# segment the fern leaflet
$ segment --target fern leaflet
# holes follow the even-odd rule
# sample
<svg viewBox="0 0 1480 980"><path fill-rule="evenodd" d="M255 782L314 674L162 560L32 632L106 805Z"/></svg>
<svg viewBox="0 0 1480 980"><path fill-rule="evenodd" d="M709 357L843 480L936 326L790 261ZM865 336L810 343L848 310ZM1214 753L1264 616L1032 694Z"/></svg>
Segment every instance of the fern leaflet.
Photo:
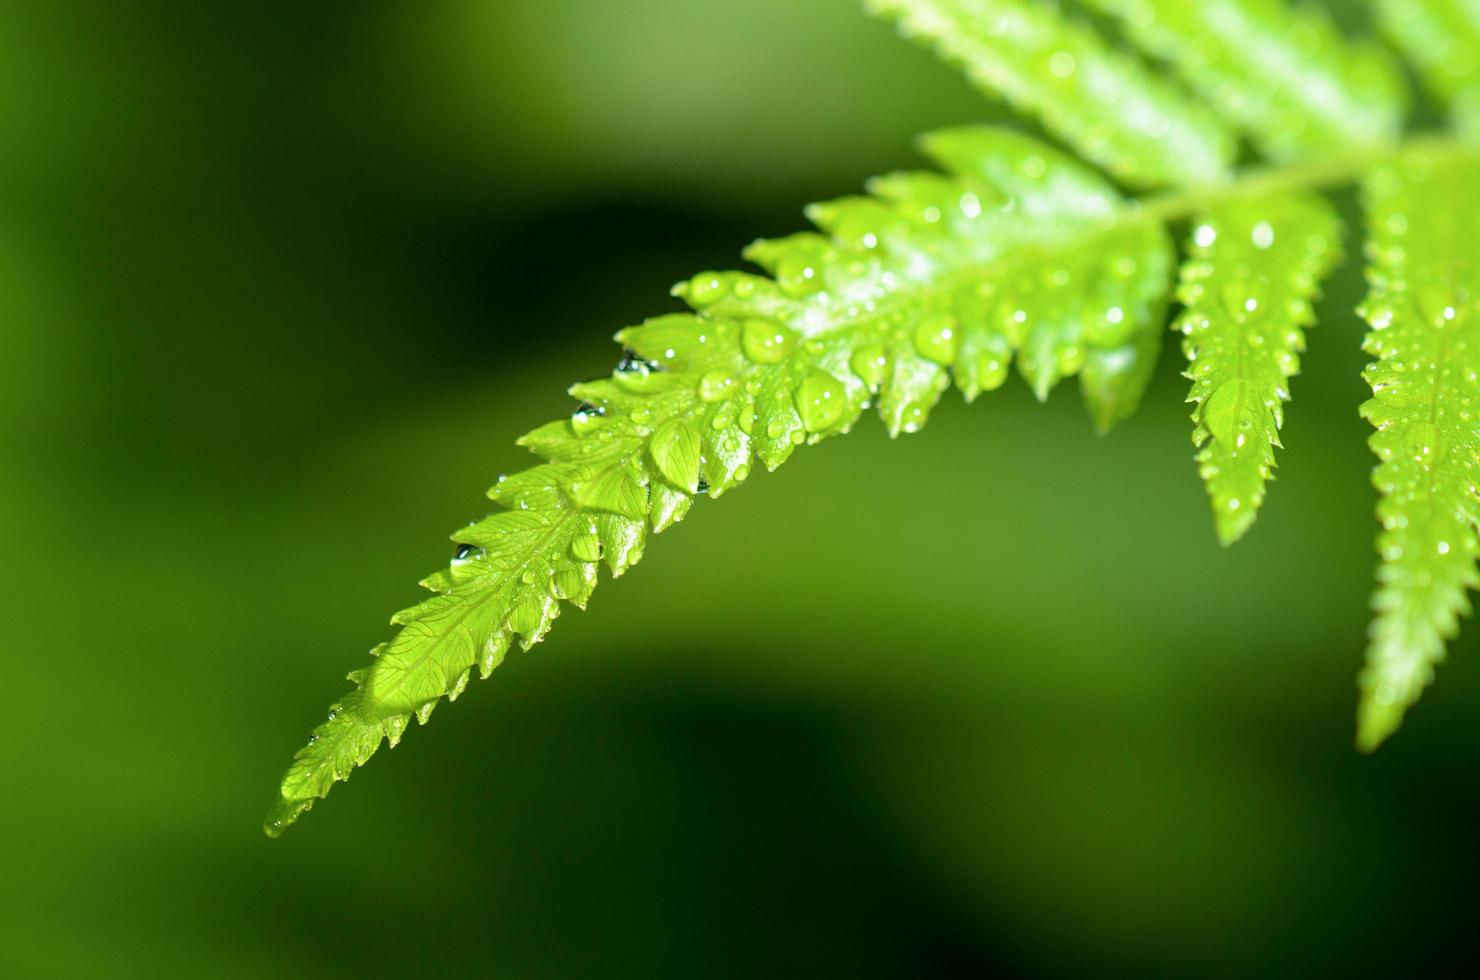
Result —
<svg viewBox="0 0 1480 980"><path fill-rule="evenodd" d="M1470 157L1414 153L1373 173L1366 183L1370 217L1371 292L1363 312L1372 328L1364 348L1377 359L1365 372L1375 394L1362 413L1378 429L1370 443L1380 462L1373 476L1380 494L1379 580L1367 667L1361 677L1360 745L1371 750L1396 729L1403 714L1432 680L1433 666L1444 658L1444 641L1455 636L1459 615L1471 611L1465 592L1480 585L1475 562L1480 553L1480 429L1480 318L1480 161Z"/></svg>
<svg viewBox="0 0 1480 980"><path fill-rule="evenodd" d="M1290 380L1297 372L1304 341L1303 328L1315 320L1311 302L1318 292L1320 280L1339 259L1340 225L1330 205L1309 194L1282 194L1223 205L1207 213L1193 231L1178 296L1187 308L1178 323L1193 385L1189 400L1196 403L1194 441L1200 448L1198 463L1210 495L1221 541L1231 545L1252 527L1271 475Z"/></svg>

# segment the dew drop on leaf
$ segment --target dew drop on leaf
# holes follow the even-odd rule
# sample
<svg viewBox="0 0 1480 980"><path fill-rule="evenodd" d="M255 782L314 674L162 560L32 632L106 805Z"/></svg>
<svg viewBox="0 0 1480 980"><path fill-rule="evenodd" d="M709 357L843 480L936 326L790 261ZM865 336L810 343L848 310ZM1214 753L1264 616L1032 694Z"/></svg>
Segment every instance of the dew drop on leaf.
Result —
<svg viewBox="0 0 1480 980"><path fill-rule="evenodd" d="M883 346L878 344L870 344L857 348L850 360L850 368L870 390L878 390L884 379L888 363L887 355Z"/></svg>
<svg viewBox="0 0 1480 980"><path fill-rule="evenodd" d="M707 402L719 402L730 398L736 394L738 388L734 374L721 368L705 374L700 380L699 391L700 397Z"/></svg>
<svg viewBox="0 0 1480 980"><path fill-rule="evenodd" d="M760 364L774 364L783 360L792 350L796 341L796 333L785 326L763 319L752 319L745 322L742 328L742 348L747 358L753 362Z"/></svg>
<svg viewBox="0 0 1480 980"><path fill-rule="evenodd" d="M955 361L959 348L959 332L956 320L949 316L939 316L926 319L917 329L915 336L915 347L922 356L937 363L949 365Z"/></svg>
<svg viewBox="0 0 1480 980"><path fill-rule="evenodd" d="M582 403L573 412L571 418L573 427L578 434L583 434L596 428L605 417L605 409L590 403Z"/></svg>
<svg viewBox="0 0 1480 980"><path fill-rule="evenodd" d="M661 366L656 362L644 359L633 350L625 347L615 369L616 374L644 374L661 371Z"/></svg>
<svg viewBox="0 0 1480 980"><path fill-rule="evenodd" d="M796 405L804 426L811 433L821 432L835 426L844 416L847 406L847 394L844 385L834 376L822 371L814 371L804 380L798 388L795 398Z"/></svg>
<svg viewBox="0 0 1480 980"><path fill-rule="evenodd" d="M486 552L483 548L469 544L460 544L456 549L453 560L453 565L462 565L469 562L481 560L486 557Z"/></svg>
<svg viewBox="0 0 1480 980"><path fill-rule="evenodd" d="M692 278L688 284L687 297L694 306L699 307L710 306L724 298L728 291L726 283L720 276L713 274L705 274Z"/></svg>

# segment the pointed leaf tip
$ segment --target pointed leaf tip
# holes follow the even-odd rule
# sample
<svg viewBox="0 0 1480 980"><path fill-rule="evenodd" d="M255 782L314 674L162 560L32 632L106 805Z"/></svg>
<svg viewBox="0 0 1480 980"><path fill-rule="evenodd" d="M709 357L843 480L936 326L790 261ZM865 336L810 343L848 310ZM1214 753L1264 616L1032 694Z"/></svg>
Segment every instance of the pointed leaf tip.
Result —
<svg viewBox="0 0 1480 980"><path fill-rule="evenodd" d="M1397 703L1379 705L1373 695L1369 693L1362 698L1358 713L1358 725L1356 739L1356 746L1359 752L1370 755L1376 752L1401 726L1405 707Z"/></svg>
<svg viewBox="0 0 1480 980"><path fill-rule="evenodd" d="M1253 527L1257 518L1257 511L1250 509L1233 512L1225 512L1218 515L1215 521L1216 531L1221 547L1230 548L1242 541Z"/></svg>
<svg viewBox="0 0 1480 980"><path fill-rule="evenodd" d="M263 823L264 833L271 838L278 838L290 826L298 820L301 815L312 807L314 800L295 800L280 796L270 809Z"/></svg>

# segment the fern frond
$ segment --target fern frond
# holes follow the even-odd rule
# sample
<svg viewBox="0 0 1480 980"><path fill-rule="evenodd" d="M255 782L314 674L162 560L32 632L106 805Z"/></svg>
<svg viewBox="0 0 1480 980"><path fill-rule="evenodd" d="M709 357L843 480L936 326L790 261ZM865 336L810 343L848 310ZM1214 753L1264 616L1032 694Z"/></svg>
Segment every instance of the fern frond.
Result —
<svg viewBox="0 0 1480 980"><path fill-rule="evenodd" d="M516 640L526 650L545 636L565 600L583 607L596 584L599 559L618 575L640 560L648 536L683 519L698 492L719 496L745 481L755 460L774 470L799 446L845 432L874 404L892 435L918 430L953 378L969 399L1002 385L1014 360L1041 397L1063 378L1080 373L1091 414L1102 428L1129 414L1139 402L1160 345L1174 256L1166 229L1127 207L1108 182L1055 150L1009 131L979 128L941 132L924 139L924 149L951 174L901 173L873 181L872 195L814 206L808 213L823 231L755 244L746 255L772 274L705 273L675 288L696 312L659 318L617 334L628 353L613 376L571 388L582 408L520 440L546 462L500 482L490 493L502 510L454 535L460 549L450 567L424 582L438 595L392 619L401 629L353 679L357 685L298 752L265 828L275 835L389 740L394 746L414 716L424 723L441 698L456 699L475 669L487 677Z"/></svg>
<svg viewBox="0 0 1480 980"><path fill-rule="evenodd" d="M1264 0L1090 0L1154 57L1170 62L1202 101L1041 0L867 0L902 27L1122 182L1162 193L1132 201L1086 165L1029 137L983 126L933 133L922 147L944 172L895 173L869 183L869 194L815 205L806 212L818 231L754 244L744 255L766 273L706 272L674 288L690 309L619 332L625 352L612 375L570 388L580 407L520 440L541 462L492 488L495 513L455 534L454 560L422 583L436 595L392 618L398 628L294 758L265 827L274 836L410 725L463 692L474 670L486 678L516 643L526 650L543 639L566 603L585 608L603 562L617 576L640 561L649 538L682 520L702 493L718 497L746 481L758 463L774 471L798 448L848 431L872 407L893 436L918 430L953 382L969 400L1003 385L1015 367L1040 398L1076 375L1094 423L1104 430L1136 410L1160 353L1176 255L1167 225L1194 219L1179 292L1199 464L1225 544L1247 533L1262 504L1314 300L1340 252L1341 225L1317 190L1370 174L1369 382L1382 524L1376 614L1363 686L1359 742L1370 749L1391 732L1428 682L1478 583L1480 548L1480 159L1452 138L1393 145L1406 99L1392 65L1370 45L1345 42L1325 16ZM1385 22L1443 95L1480 108L1480 8L1475 0L1379 1ZM1283 166L1234 176L1237 130Z"/></svg>
<svg viewBox="0 0 1480 980"><path fill-rule="evenodd" d="M1112 48L1097 33L1038 0L866 0L872 11L896 19L903 34L935 49L942 58L963 68L972 82L990 96L1004 98L1018 111L1041 118L1048 130L1125 183L1143 187L1214 182L1226 176L1236 153L1236 142L1209 110L1154 75L1143 63Z"/></svg>
<svg viewBox="0 0 1480 980"><path fill-rule="evenodd" d="M1375 394L1361 412L1378 429L1370 443L1379 460L1373 479L1381 495L1378 582L1367 665L1362 674L1358 742L1372 750L1398 727L1407 708L1420 698L1469 604L1466 591L1478 586L1480 499L1480 315L1480 160L1464 155L1414 152L1374 172L1366 182L1370 230L1370 294L1362 311L1372 327L1364 348L1376 359L1364 373Z"/></svg>
<svg viewBox="0 0 1480 980"><path fill-rule="evenodd" d="M1348 146L1387 142L1396 137L1402 122L1405 92L1400 73L1385 52L1371 43L1353 44L1342 37L1323 9L1291 6L1276 0L1087 0L1089 5L1115 17L1138 46L1155 57L1170 63L1195 91L1248 134L1264 154L1277 161L1304 159Z"/></svg>
<svg viewBox="0 0 1480 980"><path fill-rule="evenodd" d="M1188 401L1196 403L1194 441L1200 448L1197 461L1211 498L1219 537L1225 545L1238 541L1252 525L1263 502L1283 421L1283 403L1290 399L1289 380L1298 372L1305 328L1314 321L1312 302L1319 293L1319 283L1340 258L1340 221L1328 203L1310 194L1288 193L1228 203L1208 212L1193 230L1178 294L1186 308L1178 323L1193 385Z"/></svg>

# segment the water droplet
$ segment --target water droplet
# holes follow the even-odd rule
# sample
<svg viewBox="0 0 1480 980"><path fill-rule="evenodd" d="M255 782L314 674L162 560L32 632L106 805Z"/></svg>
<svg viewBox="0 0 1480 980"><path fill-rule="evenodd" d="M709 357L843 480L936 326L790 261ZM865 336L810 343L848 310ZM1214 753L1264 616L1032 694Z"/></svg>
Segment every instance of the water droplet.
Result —
<svg viewBox="0 0 1480 980"><path fill-rule="evenodd" d="M872 344L859 347L850 358L850 368L870 390L878 390L884 379L888 363L886 351L882 345Z"/></svg>
<svg viewBox="0 0 1480 980"><path fill-rule="evenodd" d="M1430 465L1438 462L1444 453L1444 444L1442 435L1437 425L1425 423L1414 426L1406 437L1405 446L1411 458L1416 462Z"/></svg>
<svg viewBox="0 0 1480 980"><path fill-rule="evenodd" d="M814 370L799 386L795 398L797 409L808 432L817 433L831 428L841 420L847 409L847 394L843 383L829 373Z"/></svg>
<svg viewBox="0 0 1480 980"><path fill-rule="evenodd" d="M307 739L307 744L312 745L316 743L319 739L318 733L310 733Z"/></svg>
<svg viewBox="0 0 1480 980"><path fill-rule="evenodd" d="M1252 242L1257 249L1266 250L1274 244L1275 238L1274 228L1267 222L1261 222L1252 229Z"/></svg>
<svg viewBox="0 0 1480 980"><path fill-rule="evenodd" d="M456 549L452 563L459 566L469 562L481 560L486 557L486 551L481 547L465 543L459 545Z"/></svg>
<svg viewBox="0 0 1480 980"><path fill-rule="evenodd" d="M1195 244L1201 248L1209 248L1216 242L1218 235L1217 230L1211 225L1204 224L1197 227L1194 233L1193 239Z"/></svg>
<svg viewBox="0 0 1480 980"><path fill-rule="evenodd" d="M582 403L572 413L572 425L578 434L583 434L597 427L604 418L606 413L604 408L588 403Z"/></svg>
<svg viewBox="0 0 1480 980"><path fill-rule="evenodd" d="M977 353L974 360L975 384L983 391L993 391L1002 387L1006 382L1009 372L1009 355L993 351L982 351Z"/></svg>
<svg viewBox="0 0 1480 980"><path fill-rule="evenodd" d="M831 259L832 252L819 253L811 248L785 255L778 263L775 272L775 280L782 293L793 299L801 299L818 289L822 283L818 268L822 263Z"/></svg>
<svg viewBox="0 0 1480 980"><path fill-rule="evenodd" d="M696 277L689 282L687 292L688 299L697 307L703 307L712 305L725 297L728 292L727 284L718 275L710 274Z"/></svg>
<svg viewBox="0 0 1480 980"><path fill-rule="evenodd" d="M796 333L785 326L763 319L753 319L745 322L742 328L742 347L747 358L756 363L765 364L773 364L784 360L794 347L796 340Z"/></svg>
<svg viewBox="0 0 1480 980"><path fill-rule="evenodd" d="M734 375L723 369L716 369L705 374L701 379L699 389L700 397L707 402L716 402L728 399L735 395L738 389Z"/></svg>
<svg viewBox="0 0 1480 980"><path fill-rule="evenodd" d="M915 334L915 346L921 355L938 363L949 365L955 361L959 348L959 330L956 320L949 316L936 316L928 319L921 323Z"/></svg>
<svg viewBox="0 0 1480 980"><path fill-rule="evenodd" d="M644 359L633 350L629 348L623 350L621 357L615 368L615 374L644 374L661 371L661 366L657 362Z"/></svg>

